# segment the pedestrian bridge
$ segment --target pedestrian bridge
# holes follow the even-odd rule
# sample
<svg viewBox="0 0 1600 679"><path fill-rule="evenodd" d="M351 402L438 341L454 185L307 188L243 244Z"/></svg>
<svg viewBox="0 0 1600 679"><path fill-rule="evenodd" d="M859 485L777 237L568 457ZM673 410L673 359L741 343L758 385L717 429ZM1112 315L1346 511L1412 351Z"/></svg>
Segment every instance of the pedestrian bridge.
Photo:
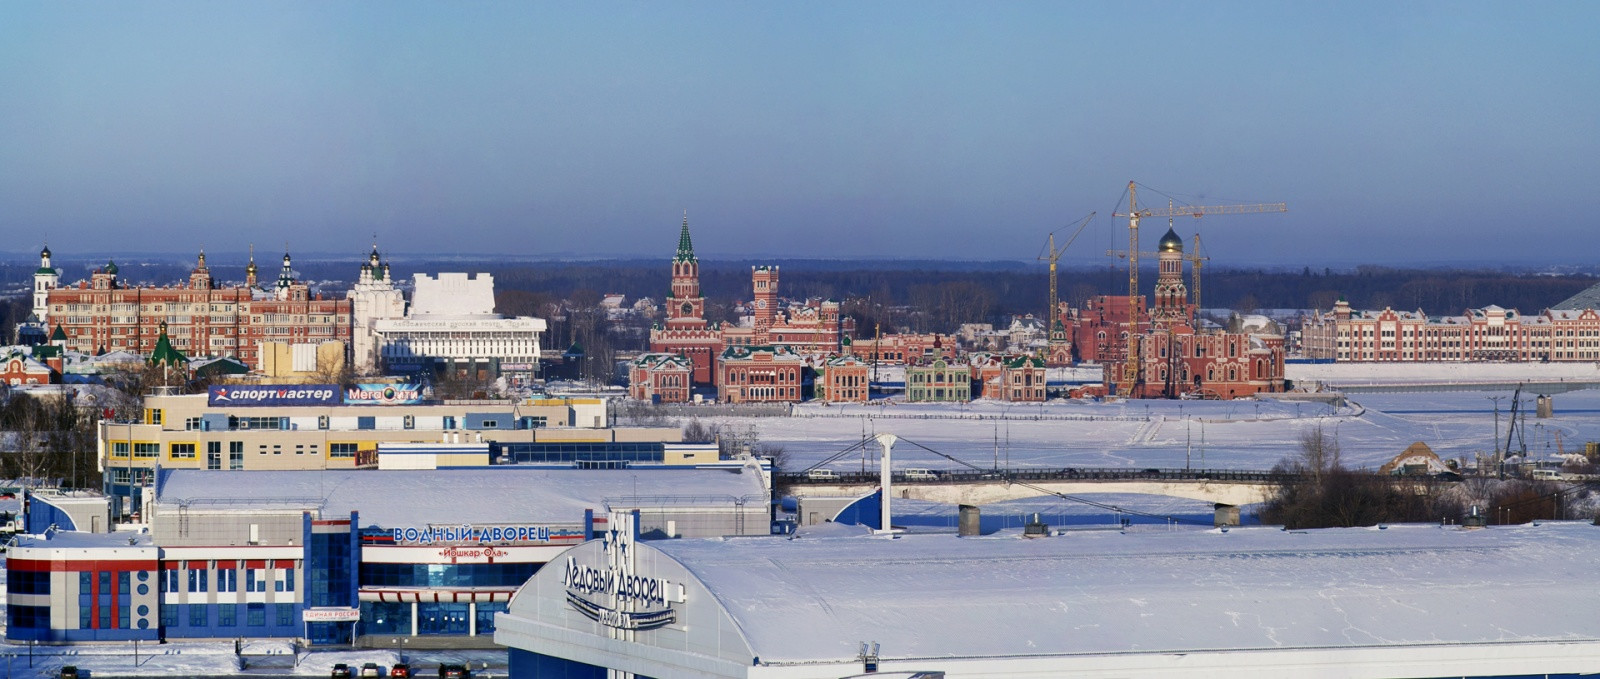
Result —
<svg viewBox="0 0 1600 679"><path fill-rule="evenodd" d="M1169 496L1234 506L1264 502L1271 494L1280 476L1269 472L1226 470L1092 469L1072 468L1051 470L924 470L895 472L890 480L892 498L979 506L1011 500L1045 496L1102 493L1125 493ZM875 491L882 481L876 470L863 473L812 472L780 475L776 482L797 498L858 497Z"/></svg>

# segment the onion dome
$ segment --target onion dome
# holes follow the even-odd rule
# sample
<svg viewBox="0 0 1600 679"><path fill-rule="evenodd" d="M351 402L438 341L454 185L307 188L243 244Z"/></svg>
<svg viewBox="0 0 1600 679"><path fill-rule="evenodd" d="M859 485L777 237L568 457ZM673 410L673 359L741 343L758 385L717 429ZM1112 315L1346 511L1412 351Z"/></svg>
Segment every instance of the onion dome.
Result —
<svg viewBox="0 0 1600 679"><path fill-rule="evenodd" d="M1183 241L1170 227L1167 233L1159 240L1158 249L1161 252L1183 252Z"/></svg>

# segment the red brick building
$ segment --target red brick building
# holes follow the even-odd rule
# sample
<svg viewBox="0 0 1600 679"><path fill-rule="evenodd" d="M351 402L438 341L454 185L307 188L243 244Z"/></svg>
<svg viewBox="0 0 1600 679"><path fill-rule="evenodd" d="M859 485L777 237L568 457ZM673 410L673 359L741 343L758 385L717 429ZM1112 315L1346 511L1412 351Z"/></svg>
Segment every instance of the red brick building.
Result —
<svg viewBox="0 0 1600 679"><path fill-rule="evenodd" d="M870 365L855 356L836 356L822 360L817 367L814 385L815 399L833 403L866 403L869 399Z"/></svg>
<svg viewBox="0 0 1600 679"><path fill-rule="evenodd" d="M1549 309L1533 317L1492 305L1453 316L1429 316L1420 310L1413 312L1385 308L1379 311L1355 311L1341 298L1331 311L1307 318L1302 326L1303 349L1308 357L1346 362L1507 360L1512 361L1600 361L1600 315L1593 309Z"/></svg>
<svg viewBox="0 0 1600 679"><path fill-rule="evenodd" d="M155 349L161 324L166 322L172 346L189 356L235 356L253 369L260 369L259 347L264 341L306 345L339 340L348 346L351 339L351 303L347 300L323 299L294 278L288 253L284 255L283 268L274 288L270 292L256 288L256 266L252 258L246 269L245 286L217 288L202 252L185 285L127 287L119 279L114 261L93 271L89 280L47 291L48 323L65 334L65 349L91 354L122 350L148 354Z"/></svg>
<svg viewBox="0 0 1600 679"><path fill-rule="evenodd" d="M940 359L950 360L954 357L953 348L956 343L949 335L934 333L921 334L911 333L884 334L874 339L857 339L844 348L846 353L854 355L866 361L892 365L909 364L920 364Z"/></svg>
<svg viewBox="0 0 1600 679"><path fill-rule="evenodd" d="M800 402L802 378L806 365L803 357L784 347L764 346L728 346L718 359L718 400L727 403L765 402L780 403Z"/></svg>
<svg viewBox="0 0 1600 679"><path fill-rule="evenodd" d="M1189 395L1218 398L1229 398L1284 391L1284 342L1280 335L1239 333L1200 329L1195 306L1189 302L1183 279L1183 242L1170 228L1158 244L1158 277L1154 290L1155 307L1149 309L1142 294L1130 304L1128 296L1101 296L1091 299L1083 310L1069 310L1067 321L1079 359L1101 363L1108 393L1138 398L1176 398ZM1139 356L1135 371L1126 371L1130 333L1134 334Z"/></svg>
<svg viewBox="0 0 1600 679"><path fill-rule="evenodd" d="M692 366L691 377L694 384L715 385L715 361L722 351L723 341L720 325L708 323L704 317L705 301L700 289L698 260L695 256L686 214L682 224L677 252L672 262L671 290L666 302L666 319L652 328L650 335L650 351L656 353L671 353L680 354L687 358Z"/></svg>
<svg viewBox="0 0 1600 679"><path fill-rule="evenodd" d="M695 255L686 215L681 227L677 252L672 262L671 292L666 302L666 318L650 330L650 349L652 353L682 354L690 363L693 384L723 386L720 363L727 349L736 347L778 349L780 354L828 356L838 354L851 326L848 320L842 320L838 302L815 300L783 306L779 296L779 269L774 266L752 266L752 299L749 305L749 323L740 325L709 323L704 317L705 301L700 289L698 260ZM798 401L798 379L796 375L795 392Z"/></svg>
<svg viewBox="0 0 1600 679"><path fill-rule="evenodd" d="M667 403L683 403L691 400L692 365L689 359L680 354L658 353L646 353L631 361L629 369L629 396L634 399Z"/></svg>

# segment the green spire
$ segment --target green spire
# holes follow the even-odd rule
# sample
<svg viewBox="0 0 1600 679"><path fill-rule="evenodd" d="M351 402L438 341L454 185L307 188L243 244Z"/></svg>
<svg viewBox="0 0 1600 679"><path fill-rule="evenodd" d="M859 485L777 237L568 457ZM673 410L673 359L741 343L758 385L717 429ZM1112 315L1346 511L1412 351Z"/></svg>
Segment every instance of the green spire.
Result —
<svg viewBox="0 0 1600 679"><path fill-rule="evenodd" d="M688 224L687 215L685 211L681 229L680 238L675 261L690 262L697 262L694 252Z"/></svg>
<svg viewBox="0 0 1600 679"><path fill-rule="evenodd" d="M68 338L59 322L50 337L50 341L54 342L57 341L67 341Z"/></svg>
<svg viewBox="0 0 1600 679"><path fill-rule="evenodd" d="M172 346L167 333L167 324L163 321L160 325L159 336L154 349L149 358L149 362L153 365L169 364L175 367L183 367L187 365L187 358Z"/></svg>

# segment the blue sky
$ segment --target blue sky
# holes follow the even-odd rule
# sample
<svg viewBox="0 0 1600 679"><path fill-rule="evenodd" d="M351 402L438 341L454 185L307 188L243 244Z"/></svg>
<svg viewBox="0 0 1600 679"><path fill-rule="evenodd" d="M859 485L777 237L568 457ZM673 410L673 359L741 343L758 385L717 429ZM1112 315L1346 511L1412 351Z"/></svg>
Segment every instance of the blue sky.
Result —
<svg viewBox="0 0 1600 679"><path fill-rule="evenodd" d="M1048 234L1095 210L1100 217L1066 256L1069 264L1102 264L1106 247L1125 243L1125 224L1110 219L1130 178L1149 188L1140 200L1165 203L1158 190L1194 203L1287 201L1289 213L1178 222L1181 233L1200 227L1213 263L1304 265L1465 262L1588 263L1600 221L1591 206L1600 160L1600 3L1586 2L1006 2L608 3L204 2L79 3L8 1L0 10L0 222L17 252L46 237L54 250L221 250L363 251L375 233L388 252L584 256L670 256L686 208L701 256L1033 259ZM1146 222L1147 245L1166 227Z"/></svg>

